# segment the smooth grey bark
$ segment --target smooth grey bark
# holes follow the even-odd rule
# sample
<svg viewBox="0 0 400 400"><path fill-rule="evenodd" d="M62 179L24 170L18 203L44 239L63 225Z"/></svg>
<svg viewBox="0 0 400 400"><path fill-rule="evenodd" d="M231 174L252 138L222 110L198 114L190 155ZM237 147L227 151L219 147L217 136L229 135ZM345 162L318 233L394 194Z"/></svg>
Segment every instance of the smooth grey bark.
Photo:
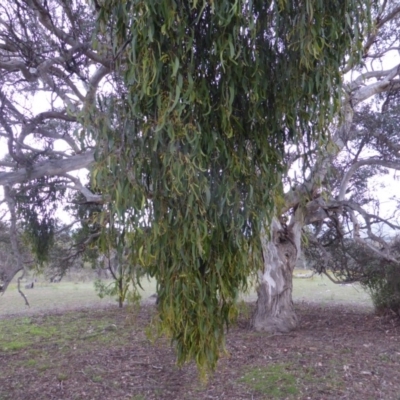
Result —
<svg viewBox="0 0 400 400"><path fill-rule="evenodd" d="M6 172L0 172L0 185L8 185L10 186L46 176L53 176L62 175L72 171L90 167L94 162L94 151L90 151L85 153L71 156L63 159L47 160L32 166L31 168L21 168L14 171Z"/></svg>

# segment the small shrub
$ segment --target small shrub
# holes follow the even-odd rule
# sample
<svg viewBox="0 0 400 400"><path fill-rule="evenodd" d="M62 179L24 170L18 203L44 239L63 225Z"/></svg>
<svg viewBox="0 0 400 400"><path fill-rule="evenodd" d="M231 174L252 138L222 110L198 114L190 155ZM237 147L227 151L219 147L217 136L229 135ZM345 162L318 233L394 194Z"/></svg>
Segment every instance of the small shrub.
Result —
<svg viewBox="0 0 400 400"><path fill-rule="evenodd" d="M330 270L337 282L347 283L360 282L363 287L370 295L377 312L383 313L388 312L392 312L400 317L400 266L396 263L391 262L384 259L377 253L349 238L337 237L333 239L328 234L327 242L324 246L324 251L329 253L330 257L324 257L320 250L321 246L313 245L309 245L305 250L305 254L308 261L317 272L325 272ZM395 258L400 258L400 236L392 239L387 244L390 255Z"/></svg>
<svg viewBox="0 0 400 400"><path fill-rule="evenodd" d="M370 294L377 312L384 313L388 311L393 312L400 317L400 269L398 266L388 265L381 265L379 269L375 268L366 271L366 277L360 282Z"/></svg>

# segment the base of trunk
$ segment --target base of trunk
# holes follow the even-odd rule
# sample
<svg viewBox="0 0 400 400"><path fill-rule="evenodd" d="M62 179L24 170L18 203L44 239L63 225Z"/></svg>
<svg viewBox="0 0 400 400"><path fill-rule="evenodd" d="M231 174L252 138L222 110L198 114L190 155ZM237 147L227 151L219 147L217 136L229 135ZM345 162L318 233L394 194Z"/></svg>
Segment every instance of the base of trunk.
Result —
<svg viewBox="0 0 400 400"><path fill-rule="evenodd" d="M268 294L267 289L265 284L261 284L258 290L258 300L252 323L253 329L259 332L278 333L287 333L295 329L298 324L298 319L294 309L293 303L291 298L291 294L287 293L282 293L279 295L270 297Z"/></svg>
<svg viewBox="0 0 400 400"><path fill-rule="evenodd" d="M292 298L292 273L300 253L301 224L296 218L288 227L277 219L273 219L271 226L271 234L269 239L265 233L261 235L262 252L264 263L264 269L260 275L260 285L258 291L258 297L257 304L252 323L253 327L256 331L262 331L272 333L285 333L293 330L297 327L298 321L294 308ZM298 212L295 216L299 217Z"/></svg>

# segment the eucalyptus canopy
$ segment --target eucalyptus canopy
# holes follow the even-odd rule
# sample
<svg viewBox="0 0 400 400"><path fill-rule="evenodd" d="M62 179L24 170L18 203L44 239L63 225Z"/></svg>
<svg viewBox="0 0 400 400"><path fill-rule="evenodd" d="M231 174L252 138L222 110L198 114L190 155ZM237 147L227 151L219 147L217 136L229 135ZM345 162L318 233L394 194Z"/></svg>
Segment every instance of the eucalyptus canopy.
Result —
<svg viewBox="0 0 400 400"><path fill-rule="evenodd" d="M93 6L80 1L47 0L15 0L3 2L0 34L1 106L0 110L1 136L7 143L7 157L1 162L0 183L5 189L14 261L0 268L5 287L16 273L33 262L19 250L18 230L24 229L19 211L20 200L36 193L43 200L74 190L81 192L89 204L78 204L96 210L78 218L99 217L88 225L104 227L104 235L90 231L84 245L96 238L104 252L110 242L121 251L131 250L128 256L140 272L156 276L159 285L161 325L177 345L180 362L193 357L201 365L215 366L226 325L235 314L234 303L239 290L245 288L248 276L263 266L260 237L274 214L303 210L299 233L304 224L330 220L337 200L348 201L320 196L332 166L342 151L359 161L347 146L354 137L351 127L356 106L377 93L393 93L398 87L398 68L364 70L359 55L365 60L397 44L399 2L380 2L374 11L373 34L362 36L367 26L365 1L209 1L120 1L94 2ZM292 161L302 159L309 178L292 179L289 191L285 172ZM96 187L94 193L69 171L89 167ZM352 70L354 79L347 85L340 87L342 74ZM38 204L36 194L31 200L32 206ZM351 160L343 168L350 170ZM47 220L53 224L54 213ZM39 211L37 221L43 221Z"/></svg>
<svg viewBox="0 0 400 400"><path fill-rule="evenodd" d="M139 260L143 268L157 279L161 325L177 345L179 363L194 358L199 365L214 366L224 337L224 330L235 313L234 304L240 290L245 289L249 275L259 270L262 264L260 235L279 207L282 196L282 176L285 172L285 145L325 143L327 126L340 109L340 69L348 57L352 57L360 40L366 16L361 9L365 2L349 1L183 1L158 1L109 1L100 4L100 19L103 32L110 32L118 70L123 76L127 92L111 105L113 112L94 123L98 130L97 164L93 172L97 185L111 197L117 223L125 227L123 239L131 248L132 261Z"/></svg>

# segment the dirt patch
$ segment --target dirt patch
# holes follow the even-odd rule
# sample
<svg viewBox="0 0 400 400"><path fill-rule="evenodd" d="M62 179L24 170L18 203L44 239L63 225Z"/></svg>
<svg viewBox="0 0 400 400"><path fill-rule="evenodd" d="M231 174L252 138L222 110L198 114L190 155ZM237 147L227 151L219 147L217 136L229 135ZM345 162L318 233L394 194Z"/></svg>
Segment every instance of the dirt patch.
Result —
<svg viewBox="0 0 400 400"><path fill-rule="evenodd" d="M154 311L154 305L143 306L134 320L125 310L111 309L91 310L0 320L0 400L37 399L121 399L139 400L152 399L383 399L400 399L400 322L388 317L377 317L364 309L341 306L325 306L303 303L296 307L301 320L301 327L291 334L270 336L249 331L247 323L248 316L244 316L228 331L226 348L229 354L221 358L216 373L204 384L200 383L195 365L187 365L180 369L176 367L174 353L167 340L161 339L152 344L146 331Z"/></svg>

